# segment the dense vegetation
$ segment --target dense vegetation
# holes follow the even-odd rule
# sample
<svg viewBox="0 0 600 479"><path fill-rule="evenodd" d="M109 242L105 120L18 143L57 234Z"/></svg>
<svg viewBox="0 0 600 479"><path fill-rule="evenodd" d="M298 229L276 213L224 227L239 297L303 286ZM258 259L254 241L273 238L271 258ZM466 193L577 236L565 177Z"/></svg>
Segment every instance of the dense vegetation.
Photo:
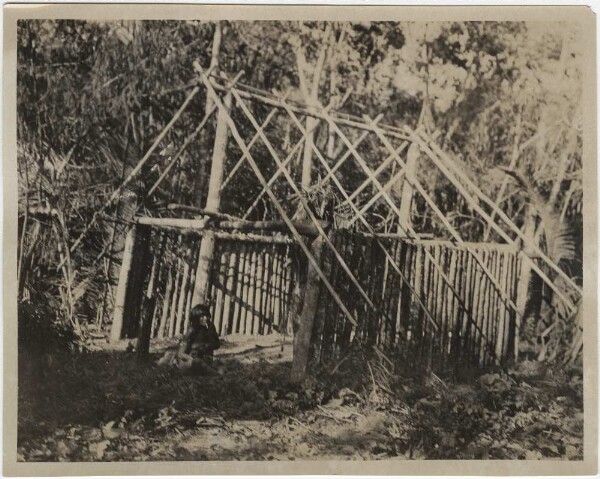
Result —
<svg viewBox="0 0 600 479"><path fill-rule="evenodd" d="M388 22L341 23L153 21L96 22L27 20L18 24L19 340L21 358L56 376L55 384L70 378L85 378L105 360L109 370L116 358L71 357L67 350L85 349L101 337L109 322L126 223L137 211L163 215L169 202L205 206L212 145L208 134L196 137L161 186L149 196L149 189L210 106L204 94L197 95L136 179L94 223L90 221L137 164L198 81L193 64L216 67L231 79L243 70L243 83L302 102L318 101L354 115L384 116L385 123L420 126L460 164L486 193L578 283L582 283L582 53L577 26L569 23L471 22L400 23ZM508 384L500 402L478 409L489 384L456 400L455 391L426 391L422 397L434 397L406 410L411 427L381 442L389 445L388 455L404 454L421 433L419 454L437 458L436 445L444 443L455 457L499 457L484 418L505 408L521 430L540 418L527 399L540 392L498 373L498 381ZM521 335L522 352L532 359L555 360L568 355L579 316L557 317L551 294L534 275L522 285L529 293ZM475 241L499 241L439 174L425 167L418 171L441 209L465 238ZM551 377L563 379L562 401L549 400L541 405L557 416L581 408L580 373L557 368ZM556 447L513 446L514 458L531 454L580 458L579 431L573 432L579 439ZM417 230L440 236L443 229L423 202L417 198L412 213ZM39 407L36 400L23 406L37 421L53 421L53 428L99 416L84 410L81 417L58 418ZM240 181L224 201L224 209L232 213L256 194L250 181ZM83 458L73 450L43 452L28 443L22 453L31 458ZM150 380L170 391L176 378L162 380L133 366L134 383L144 390ZM109 374L96 383L130 395L122 377ZM461 417L479 416L482 421L461 436L446 438L444 431L459 427L470 428ZM324 128L317 132L316 141L330 152L339 147ZM122 404L101 420L116 421L131 408L124 395ZM276 122L271 133L290 139L290 120ZM26 389L31 372L25 365L22 393L44 398L43 391ZM68 387L49 394L69 410L72 403L61 396ZM265 396L277 379L269 377L264 390L250 393ZM493 442L473 446L477 434L484 434ZM62 365L59 372L47 365L59 354ZM29 420L22 424L27 440L32 439ZM356 403L373 408L366 394ZM78 248L72 246L91 223ZM105 444L97 459L116 445ZM427 407L437 412L432 417L423 412ZM147 413L133 409L139 420ZM455 423L429 424L438 419ZM392 401L401 402L395 388Z"/></svg>

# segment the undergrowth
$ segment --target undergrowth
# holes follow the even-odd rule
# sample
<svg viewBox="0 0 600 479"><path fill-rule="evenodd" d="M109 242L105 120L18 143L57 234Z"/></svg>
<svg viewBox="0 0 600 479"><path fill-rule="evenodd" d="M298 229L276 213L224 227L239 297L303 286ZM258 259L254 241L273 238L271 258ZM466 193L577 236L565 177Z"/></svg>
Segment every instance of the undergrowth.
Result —
<svg viewBox="0 0 600 479"><path fill-rule="evenodd" d="M573 368L559 372L546 369L541 377L537 368L527 362L509 375L499 370L489 370L468 384L455 383L432 376L428 379L395 374L391 363L382 353L357 350L334 370L327 367L300 387L289 383L291 363L260 360L249 364L233 358L216 361L220 374L208 377L195 377L173 368L158 367L151 361L139 363L134 354L123 352L75 352L52 356L54 364L41 375L30 355L20 356L18 451L22 460L60 460L223 459L245 458L261 459L319 457L328 454L357 458L416 458L497 459L582 458L582 392L581 369ZM209 448L199 452L184 444L214 429ZM240 445L249 438L254 440L252 448Z"/></svg>

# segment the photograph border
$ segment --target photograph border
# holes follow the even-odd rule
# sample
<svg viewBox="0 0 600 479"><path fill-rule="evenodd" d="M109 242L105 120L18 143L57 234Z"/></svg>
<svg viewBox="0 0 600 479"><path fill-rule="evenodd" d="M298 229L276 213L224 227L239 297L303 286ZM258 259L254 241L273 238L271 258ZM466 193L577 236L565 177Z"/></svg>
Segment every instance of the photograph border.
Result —
<svg viewBox="0 0 600 479"><path fill-rule="evenodd" d="M245 475L332 474L359 475L596 475L598 449L597 352L597 265L598 255L597 220L597 169L596 17L591 8L583 6L347 6L295 6L166 4L10 4L4 6L3 136L4 186L4 272L4 395L3 474L9 476L137 475L210 475L241 474ZM162 462L129 462L49 463L17 462L17 283L15 277L17 258L17 209L18 193L16 119L17 23L19 19L183 20L187 19L218 20L325 20L348 21L382 20L391 21L574 21L580 23L584 47L583 70L583 168L584 292L583 300L584 338L584 461L544 460L540 461L492 460L453 460L303 461L192 462L184 461Z"/></svg>

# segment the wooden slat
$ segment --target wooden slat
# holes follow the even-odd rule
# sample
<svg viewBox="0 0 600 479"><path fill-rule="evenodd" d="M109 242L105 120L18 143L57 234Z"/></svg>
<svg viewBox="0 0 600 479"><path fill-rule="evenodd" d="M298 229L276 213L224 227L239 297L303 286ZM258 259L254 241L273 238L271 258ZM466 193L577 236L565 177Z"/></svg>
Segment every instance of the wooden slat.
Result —
<svg viewBox="0 0 600 479"><path fill-rule="evenodd" d="M320 235L328 246L333 252L342 267L347 274L349 279L368 304L373 308L373 303L356 279L343 259L339 254L330 240L314 214L304 196L287 170L283 170L283 174L302 205L305 211L319 232ZM257 131L259 127L251 112L247 108L242 99L233 92L239 106ZM277 153L264 133L259 132L265 145L278 166L282 164Z"/></svg>
<svg viewBox="0 0 600 479"><path fill-rule="evenodd" d="M287 214L278 200L267 184L267 182L253 158L248 151L248 160L253 170L259 181L266 190L274 205L284 220L288 225L293 235L299 243L304 253L313 266L317 270L317 274L331 294L334 299L340 306L351 321L356 323L356 320L341 301L339 297L321 270L318 264L302 240ZM227 119L232 135L242 150L247 150L245 145L231 117L227 114ZM202 79L210 95L218 106L223 110L223 105L205 75L202 72Z"/></svg>
<svg viewBox="0 0 600 479"><path fill-rule="evenodd" d="M487 223L492 227L509 243L514 242L478 204L458 181L454 175L460 176L475 192L479 198L491 207L512 231L528 244L539 257L576 291L581 295L584 291L535 244L531 242L506 214L470 180L470 178L458 169L452 160L433 142L429 140L429 144L437 154L437 156L416 133L411 131L411 138L414 138L427 153L429 157L455 186L463 196L470 206L483 216ZM551 289L557 288L553 283L542 271L541 276ZM575 306L559 291L554 291L569 306ZM527 257L533 269L535 263L528 257ZM444 159L445 163L440 162L440 158ZM450 167L454 172L448 171Z"/></svg>

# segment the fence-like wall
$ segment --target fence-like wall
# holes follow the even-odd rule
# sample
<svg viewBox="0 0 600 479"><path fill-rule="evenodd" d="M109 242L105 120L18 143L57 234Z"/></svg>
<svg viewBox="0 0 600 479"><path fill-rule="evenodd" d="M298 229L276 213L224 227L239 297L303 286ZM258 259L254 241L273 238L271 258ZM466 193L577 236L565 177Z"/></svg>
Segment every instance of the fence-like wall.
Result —
<svg viewBox="0 0 600 479"><path fill-rule="evenodd" d="M509 303L508 298L515 303L520 264L516 250L510 246L493 244L469 244L460 247L448 241L426 240L417 241L397 238L377 238L337 231L332 236L332 241L363 288L376 306L372 309L357 293L357 289L347 281L345 273L330 251L325 252L323 268L346 305L352 305L358 325L352 325L325 291L321 294L312 341L314 359L325 363L335 361L353 340L379 345L402 355L408 363L416 366L430 364L433 369L439 369L451 364L464 363L483 365L502 361L508 356L514 345L516 313ZM493 275L500 289L496 288L477 261L474 253L480 254L483 262ZM391 265L392 259L403 276Z"/></svg>
<svg viewBox="0 0 600 479"><path fill-rule="evenodd" d="M516 313L509 303L516 300L520 263L516 250L510 246L491 244L467 244L460 247L448 241L412 240L396 237L375 237L339 230L331 233L330 239L374 305L367 305L329 248L325 248L321 267L340 298L358 320L357 326L350 323L326 289L321 289L312 336L312 357L317 363L335 362L352 342L377 345L404 358L409 365L427 365L435 369L457 364L485 365L500 362L509 356L514 344ZM299 277L305 276L306 261L292 240L284 236L279 237L225 233L216 233L209 291L214 323L220 335L238 334L268 334L274 331L291 333L295 289ZM138 225L127 287L124 316L133 319L124 322L123 337L137 337L141 318L146 316L150 326L149 338L175 337L186 332L203 232ZM477 255L493 276L493 282L477 260Z"/></svg>
<svg viewBox="0 0 600 479"><path fill-rule="evenodd" d="M274 331L287 331L295 275L298 268L294 266L296 248L292 241L284 237L262 237L255 235L229 234L223 233L215 235L215 246L210 276L209 302L212 309L213 321L220 335L237 333L246 334L268 334ZM131 265L127 287L124 314L126 319L122 336L135 337L139 334L139 320L144 313L150 315L150 338L163 338L181 335L187 332L202 232L137 225ZM143 312L144 303L149 310Z"/></svg>

